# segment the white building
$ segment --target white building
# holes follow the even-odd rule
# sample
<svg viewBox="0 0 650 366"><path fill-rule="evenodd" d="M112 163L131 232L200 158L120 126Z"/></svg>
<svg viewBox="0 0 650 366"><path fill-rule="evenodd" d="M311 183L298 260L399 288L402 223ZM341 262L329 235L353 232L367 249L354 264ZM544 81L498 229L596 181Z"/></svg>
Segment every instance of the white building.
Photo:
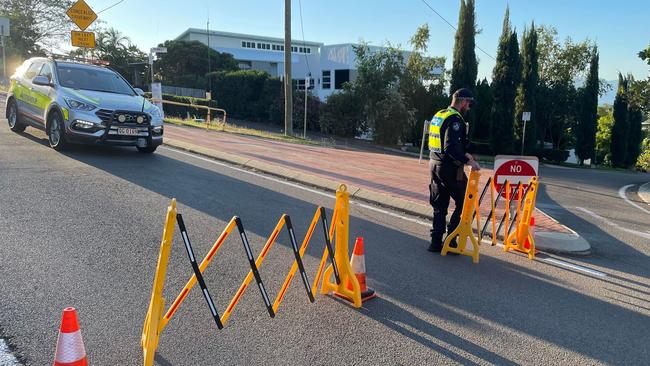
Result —
<svg viewBox="0 0 650 366"><path fill-rule="evenodd" d="M296 80L299 89L304 89L306 74L311 73L310 87L315 95L324 100L335 91L341 89L345 82L353 81L356 77L356 65L357 59L354 49L355 44L324 45L323 43L309 41L293 40L291 60L292 64L292 78ZM284 39L246 34L231 33L211 30L209 34L209 46L217 51L229 53L238 61L240 69L249 69L265 71L274 76L281 77L284 73ZM190 28L177 37L176 40L193 41L198 41L208 45L208 30ZM382 49L382 47L369 46L371 52ZM407 58L410 52L405 52Z"/></svg>

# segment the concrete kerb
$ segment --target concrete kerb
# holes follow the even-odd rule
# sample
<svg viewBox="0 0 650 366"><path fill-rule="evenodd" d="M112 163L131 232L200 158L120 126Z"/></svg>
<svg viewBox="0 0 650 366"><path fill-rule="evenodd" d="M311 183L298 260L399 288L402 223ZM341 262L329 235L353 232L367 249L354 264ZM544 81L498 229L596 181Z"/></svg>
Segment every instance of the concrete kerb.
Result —
<svg viewBox="0 0 650 366"><path fill-rule="evenodd" d="M335 192L339 184L332 180L304 173L236 155L201 147L188 143L171 139L165 138L164 145L217 160L237 165L246 168L251 169L330 192ZM352 185L347 185L351 198L381 207L399 211L411 215L430 220L432 213L432 209L430 205L421 204L400 198L362 188ZM570 255L590 255L590 244L567 226L560 224L568 230L571 234L539 231L536 234L536 247L540 250L552 253ZM546 217L551 217L542 212Z"/></svg>
<svg viewBox="0 0 650 366"><path fill-rule="evenodd" d="M649 182L640 186L638 190L638 194L639 196L645 203L650 204L650 182Z"/></svg>

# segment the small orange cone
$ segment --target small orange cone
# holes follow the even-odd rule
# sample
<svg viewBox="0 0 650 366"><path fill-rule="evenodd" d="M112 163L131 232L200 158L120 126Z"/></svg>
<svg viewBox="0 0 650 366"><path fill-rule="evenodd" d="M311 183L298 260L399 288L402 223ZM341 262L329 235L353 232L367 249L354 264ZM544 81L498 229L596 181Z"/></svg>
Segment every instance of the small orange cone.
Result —
<svg viewBox="0 0 650 366"><path fill-rule="evenodd" d="M535 220L534 216L531 216L530 221L529 229L529 233L534 239L535 233ZM530 249L530 242L528 238L529 237L527 237L524 243L524 248L529 249Z"/></svg>
<svg viewBox="0 0 650 366"><path fill-rule="evenodd" d="M63 311L62 319L56 347L54 366L88 366L85 349L82 338L75 308L71 307L67 307Z"/></svg>
<svg viewBox="0 0 650 366"><path fill-rule="evenodd" d="M360 285L361 297L362 302L369 300L377 296L374 290L368 288L366 284L365 263L363 237L357 237L354 248L353 253L350 264L355 275ZM349 281L347 285L348 289L352 289L352 285Z"/></svg>

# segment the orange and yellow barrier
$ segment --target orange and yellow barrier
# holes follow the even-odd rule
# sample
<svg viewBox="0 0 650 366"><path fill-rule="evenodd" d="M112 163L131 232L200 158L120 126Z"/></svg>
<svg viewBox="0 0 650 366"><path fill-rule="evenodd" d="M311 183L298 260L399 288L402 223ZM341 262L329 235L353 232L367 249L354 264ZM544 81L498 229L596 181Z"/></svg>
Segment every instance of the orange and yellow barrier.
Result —
<svg viewBox="0 0 650 366"><path fill-rule="evenodd" d="M479 197L478 190L480 175L479 171L471 171L469 176L465 194L460 222L457 228L446 237L441 254L445 256L449 252L470 256L475 264L479 262L480 243L490 222L491 222L491 242L493 246L497 244L499 234L503 226L503 237L504 251L515 250L527 254L530 260L534 259L536 251L534 239L530 225L535 206L538 187L538 177L533 177L525 188L522 183L518 182L514 189L510 182L505 181L497 193L495 181L489 178ZM479 224L480 220L479 207L488 190L489 192L491 210L482 228ZM501 196L505 195L505 212L501 219L497 219L497 207ZM516 204L514 216L510 211L514 201ZM476 237L472 225L476 218ZM451 247L450 245L456 239L457 247ZM472 244L472 249L467 248L468 242Z"/></svg>
<svg viewBox="0 0 650 366"><path fill-rule="evenodd" d="M198 282L218 329L222 329L228 321L235 307L252 280L255 279L265 306L270 316L274 317L295 274L299 272L310 302L315 302L314 295L322 278L321 294L333 292L342 294L352 302L355 307L361 307L361 293L359 283L351 268L348 252L349 220L349 195L345 185L341 185L337 191L336 200L331 226L328 226L325 208L318 207L300 247L298 246L294 229L289 216L285 214L280 219L267 240L260 254L255 260L241 219L236 216L231 219L203 260L198 265L182 216L177 211L175 198L171 203L167 210L157 267L154 279L150 303L145 320L141 340L145 366L151 365L159 342L160 335L196 283ZM251 269L221 316L219 314L205 283L202 274L235 228L237 228ZM272 303L259 273L259 269L284 226L286 227L294 255L294 261L274 302ZM162 296L174 230L177 222L194 273L165 313L165 300ZM302 259L319 221L322 225L325 242L325 247L314 282L311 286L307 277ZM329 239L336 234L335 252ZM332 262L328 268L323 270L328 259ZM351 289L347 289L346 283L352 283Z"/></svg>

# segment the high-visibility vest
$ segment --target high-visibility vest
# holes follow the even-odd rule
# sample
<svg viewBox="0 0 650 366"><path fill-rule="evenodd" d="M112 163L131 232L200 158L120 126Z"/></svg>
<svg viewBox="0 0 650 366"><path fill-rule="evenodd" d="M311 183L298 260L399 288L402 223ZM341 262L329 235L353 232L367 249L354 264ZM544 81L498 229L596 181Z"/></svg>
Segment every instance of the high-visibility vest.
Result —
<svg viewBox="0 0 650 366"><path fill-rule="evenodd" d="M441 130L445 120L451 116L456 115L460 116L462 120L462 115L457 111L453 109L449 108L449 109L442 110L435 114L431 121L429 128L429 137L428 142L429 150L436 153L444 153L443 148L443 141L444 137L441 134Z"/></svg>

